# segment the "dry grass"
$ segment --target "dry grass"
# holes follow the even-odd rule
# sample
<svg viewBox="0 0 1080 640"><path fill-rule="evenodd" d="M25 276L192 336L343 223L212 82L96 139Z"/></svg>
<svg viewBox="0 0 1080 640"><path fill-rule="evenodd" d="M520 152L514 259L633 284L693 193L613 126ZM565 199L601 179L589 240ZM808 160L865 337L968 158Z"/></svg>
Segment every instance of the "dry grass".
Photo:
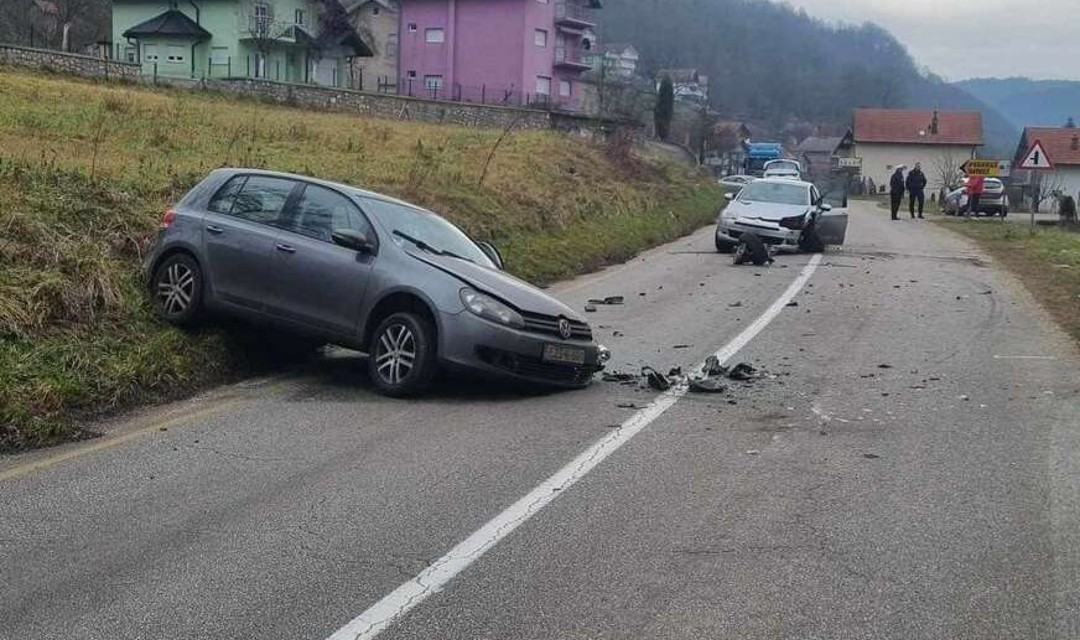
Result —
<svg viewBox="0 0 1080 640"><path fill-rule="evenodd" d="M500 143L481 186L481 168L502 132L310 112L213 94L101 84L0 68L0 449L44 443L72 435L73 416L185 392L243 371L244 353L219 333L189 336L161 326L148 314L137 271L161 212L214 167L250 166L297 172L354 184L411 200L442 213L476 237L499 243L511 272L540 283L624 258L647 246L677 237L711 220L720 195L716 185L685 168L636 160L614 150L551 132L514 132Z"/></svg>
<svg viewBox="0 0 1080 640"><path fill-rule="evenodd" d="M1018 276L1035 297L1076 340L1080 341L1080 232L1051 227L1038 227L1034 229L1015 223L997 220L960 220L939 220L939 224L973 239Z"/></svg>

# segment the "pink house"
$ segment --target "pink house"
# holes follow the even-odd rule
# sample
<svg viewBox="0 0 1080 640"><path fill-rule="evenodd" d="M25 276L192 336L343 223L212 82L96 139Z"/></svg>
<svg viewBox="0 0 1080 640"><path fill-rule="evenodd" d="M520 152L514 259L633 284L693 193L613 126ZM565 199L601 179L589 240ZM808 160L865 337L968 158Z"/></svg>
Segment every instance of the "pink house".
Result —
<svg viewBox="0 0 1080 640"><path fill-rule="evenodd" d="M554 104L571 109L575 108L580 90L577 81L581 73L590 68L583 58L592 43L593 20L587 9L601 9L602 0L403 0L400 18L399 93L428 97L510 104Z"/></svg>

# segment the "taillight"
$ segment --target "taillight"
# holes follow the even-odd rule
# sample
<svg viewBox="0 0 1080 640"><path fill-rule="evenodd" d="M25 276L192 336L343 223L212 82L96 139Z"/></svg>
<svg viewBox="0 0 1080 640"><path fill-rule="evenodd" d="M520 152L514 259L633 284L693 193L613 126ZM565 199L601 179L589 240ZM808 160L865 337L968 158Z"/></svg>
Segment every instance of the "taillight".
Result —
<svg viewBox="0 0 1080 640"><path fill-rule="evenodd" d="M175 211L171 206L164 212L160 224L160 229L164 230L169 228L174 221L176 216Z"/></svg>

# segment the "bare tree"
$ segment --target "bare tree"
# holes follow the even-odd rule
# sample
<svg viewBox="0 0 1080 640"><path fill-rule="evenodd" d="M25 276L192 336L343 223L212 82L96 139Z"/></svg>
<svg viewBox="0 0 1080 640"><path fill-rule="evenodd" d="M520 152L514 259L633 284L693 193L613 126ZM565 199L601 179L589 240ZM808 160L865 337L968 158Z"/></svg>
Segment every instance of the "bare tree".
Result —
<svg viewBox="0 0 1080 640"><path fill-rule="evenodd" d="M247 18L246 33L256 50L256 58L253 70L256 77L264 78L267 74L266 59L289 27L273 14L274 6L270 3L259 0L253 0L249 5L247 11Z"/></svg>
<svg viewBox="0 0 1080 640"><path fill-rule="evenodd" d="M1031 171L1031 187L1032 211L1038 213L1042 204L1046 202L1054 202L1058 197L1062 196L1065 183L1064 177L1057 171L1050 172L1038 171Z"/></svg>
<svg viewBox="0 0 1080 640"><path fill-rule="evenodd" d="M934 161L933 172L935 182L939 195L939 201L950 190L956 187L961 181L963 177L963 173L961 169L964 161L949 151Z"/></svg>

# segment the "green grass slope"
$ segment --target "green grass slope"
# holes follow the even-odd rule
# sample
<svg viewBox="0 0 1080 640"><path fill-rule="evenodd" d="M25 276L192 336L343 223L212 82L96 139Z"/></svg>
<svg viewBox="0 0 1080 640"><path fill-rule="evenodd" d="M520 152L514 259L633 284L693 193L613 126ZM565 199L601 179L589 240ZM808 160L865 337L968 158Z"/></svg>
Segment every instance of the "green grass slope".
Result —
<svg viewBox="0 0 1080 640"><path fill-rule="evenodd" d="M410 200L443 214L477 238L492 241L502 248L509 271L539 284L592 269L688 232L712 220L721 195L714 182L685 167L637 159L616 146L595 144L554 132L513 132L498 143L501 132L306 111L213 94L101 84L0 67L0 450L40 445L80 436L77 421L91 414L182 394L251 371L248 355L228 334L212 330L190 336L155 321L143 296L138 270L163 211L213 167L249 166L297 172L365 187Z"/></svg>

